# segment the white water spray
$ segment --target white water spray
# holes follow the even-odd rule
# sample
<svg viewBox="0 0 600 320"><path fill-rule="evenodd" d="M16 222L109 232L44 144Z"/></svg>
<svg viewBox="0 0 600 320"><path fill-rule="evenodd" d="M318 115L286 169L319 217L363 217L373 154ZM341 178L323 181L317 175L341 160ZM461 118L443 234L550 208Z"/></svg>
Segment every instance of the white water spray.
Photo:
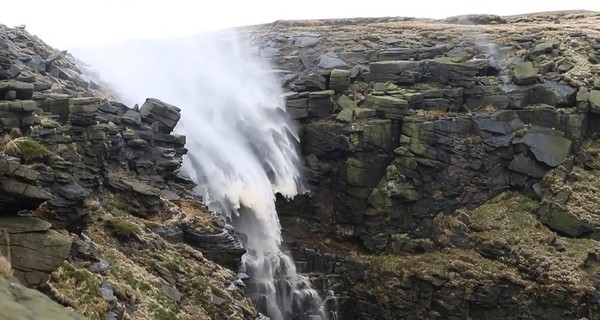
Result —
<svg viewBox="0 0 600 320"><path fill-rule="evenodd" d="M101 77L112 85L127 103L143 102L146 97L154 97L182 108L182 118L175 131L187 135L188 155L184 161L184 168L199 185L205 201L209 207L224 214L231 220L237 231L245 235L248 252L243 256L244 270L250 277L249 293L261 310L274 320L292 319L302 313L317 315L322 302L306 277L297 274L293 260L281 250L281 229L275 206L275 192L289 198L300 192L298 162L295 146L298 138L285 113L279 83L266 72L267 67L251 57L232 32L192 39L180 39L169 41L138 41L100 50L80 50L74 53L101 72Z"/></svg>

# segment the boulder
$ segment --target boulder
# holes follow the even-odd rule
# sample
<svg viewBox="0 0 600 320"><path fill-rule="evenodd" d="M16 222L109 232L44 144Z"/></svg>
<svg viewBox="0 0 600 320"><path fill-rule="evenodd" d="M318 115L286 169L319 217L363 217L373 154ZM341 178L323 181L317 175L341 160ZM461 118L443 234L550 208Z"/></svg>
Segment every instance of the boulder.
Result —
<svg viewBox="0 0 600 320"><path fill-rule="evenodd" d="M401 119L405 116L414 113L409 110L408 105L408 101L398 98L390 96L379 96L370 94L366 96L365 102L365 106L370 108L376 110L377 114L382 117L388 119Z"/></svg>
<svg viewBox="0 0 600 320"><path fill-rule="evenodd" d="M159 124L160 132L167 133L171 133L181 116L181 109L169 104L153 98L148 98L139 110L139 112L145 122L151 123L158 122Z"/></svg>
<svg viewBox="0 0 600 320"><path fill-rule="evenodd" d="M333 111L333 100L332 98L335 92L332 90L324 90L326 91L311 92L309 96L308 103L308 113L309 117L318 118L326 117L330 115Z"/></svg>
<svg viewBox="0 0 600 320"><path fill-rule="evenodd" d="M0 276L0 319L21 320L36 320L40 319L51 320L84 320L86 318L62 306L37 290L26 288L15 278L5 278Z"/></svg>
<svg viewBox="0 0 600 320"><path fill-rule="evenodd" d="M347 63L340 58L339 57L335 52L331 51L321 55L319 58L319 65L318 63L319 68L330 70L333 69L348 69L349 67Z"/></svg>
<svg viewBox="0 0 600 320"><path fill-rule="evenodd" d="M572 141L568 139L553 133L533 130L530 130L520 139L514 142L523 142L528 146L537 160L542 162L551 167L555 167L561 164L571 153Z"/></svg>
<svg viewBox="0 0 600 320"><path fill-rule="evenodd" d="M513 80L515 84L522 85L533 84L537 82L537 71L531 62L520 62L515 65L513 71Z"/></svg>
<svg viewBox="0 0 600 320"><path fill-rule="evenodd" d="M600 113L600 90L592 90L589 95L589 100L590 110L595 113Z"/></svg>
<svg viewBox="0 0 600 320"><path fill-rule="evenodd" d="M329 87L332 90L336 92L342 92L349 88L351 80L351 74L349 70L333 69L330 74L330 78Z"/></svg>
<svg viewBox="0 0 600 320"><path fill-rule="evenodd" d="M0 97L4 97L8 92L13 91L15 99L26 100L32 99L34 90L34 85L30 83L23 82L14 80L0 80Z"/></svg>
<svg viewBox="0 0 600 320"><path fill-rule="evenodd" d="M464 87L471 87L475 85L477 75L479 75L482 70L487 69L488 64L487 60L470 60L462 62L461 60L449 57L444 57L442 58L437 58L427 62L426 67L427 73L431 76L433 80L446 84Z"/></svg>
<svg viewBox="0 0 600 320"><path fill-rule="evenodd" d="M183 225L183 241L202 252L207 258L212 260L233 270L237 270L241 264L242 256L246 251L246 249L240 240L240 239L233 235L231 231L225 228L216 233L207 233L191 225Z"/></svg>
<svg viewBox="0 0 600 320"><path fill-rule="evenodd" d="M69 254L71 246L71 241L69 237L50 229L51 224L48 222L35 217L16 216L0 217L0 227L8 232L10 243L11 261L14 271L15 276L24 283L29 286L37 286L48 280L50 273L57 269L66 259ZM6 247L7 243L4 237L0 237L0 243L2 243L2 252L7 252Z"/></svg>
<svg viewBox="0 0 600 320"><path fill-rule="evenodd" d="M37 185L37 181L38 173L29 167L24 166L0 156L0 211L6 214L16 213L22 210L31 210L36 209L39 205L48 200L52 199L52 195Z"/></svg>

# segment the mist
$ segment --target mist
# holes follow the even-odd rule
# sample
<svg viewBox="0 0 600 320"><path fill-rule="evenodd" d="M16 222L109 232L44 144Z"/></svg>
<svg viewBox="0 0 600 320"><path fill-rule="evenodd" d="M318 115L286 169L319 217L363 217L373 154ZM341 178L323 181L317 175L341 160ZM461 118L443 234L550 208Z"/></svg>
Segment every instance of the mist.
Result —
<svg viewBox="0 0 600 320"><path fill-rule="evenodd" d="M309 279L297 274L293 259L281 250L281 229L275 206L275 194L279 193L289 198L302 191L296 148L298 137L286 114L280 84L269 72L270 66L253 57L250 45L232 31L220 31L187 38L159 40L135 40L103 48L81 49L71 52L78 58L89 64L121 99L131 107L143 103L147 97L157 98L180 108L182 116L174 132L186 135L188 152L182 166L187 174L198 184L196 191L210 209L225 216L237 231L245 235L247 252L242 258L243 262L240 278L250 277L258 291L247 294L262 305L258 307L273 320L290 319L295 313L312 311L298 309L311 304L313 313L326 318L319 295L311 288Z"/></svg>

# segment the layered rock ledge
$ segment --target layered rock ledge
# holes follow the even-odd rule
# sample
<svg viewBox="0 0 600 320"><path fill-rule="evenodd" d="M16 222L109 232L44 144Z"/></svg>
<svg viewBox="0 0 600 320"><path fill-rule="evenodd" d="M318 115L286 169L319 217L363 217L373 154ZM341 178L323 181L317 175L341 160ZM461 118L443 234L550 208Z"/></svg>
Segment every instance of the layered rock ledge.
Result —
<svg viewBox="0 0 600 320"><path fill-rule="evenodd" d="M400 18L293 21L281 21L244 30L256 42L256 54L274 65L282 86L287 109L300 129L305 168L312 194L291 202L280 201L280 210L289 245L294 248L302 270L313 273L315 280L338 294L330 297L331 305L343 319L440 319L503 318L551 319L594 318L598 307L594 258L598 249L594 212L596 189L592 185L595 169L595 143L598 128L597 97L600 87L598 13L569 11L505 17L475 15L436 20Z"/></svg>

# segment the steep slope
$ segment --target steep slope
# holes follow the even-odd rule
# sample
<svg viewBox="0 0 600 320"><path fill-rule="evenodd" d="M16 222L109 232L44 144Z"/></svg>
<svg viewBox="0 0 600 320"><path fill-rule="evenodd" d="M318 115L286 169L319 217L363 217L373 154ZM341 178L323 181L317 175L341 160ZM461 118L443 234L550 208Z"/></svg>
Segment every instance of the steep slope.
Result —
<svg viewBox="0 0 600 320"><path fill-rule="evenodd" d="M191 191L195 184L179 170L185 150L185 137L170 133L181 117L179 108L155 99L147 99L141 107L130 108L116 101L111 93L101 87L92 74L82 72L83 65L65 52L56 51L23 29L10 29L0 25L0 223L0 229L8 232L8 243L2 236L0 252L10 254L14 274L23 284L40 290L62 304L91 319L205 319L212 318L245 319L258 317L249 299L243 296L244 286L232 270L238 267L245 248L226 223L205 208ZM16 300L14 304L7 300L6 309L16 313L2 318L19 319L28 315Z"/></svg>

